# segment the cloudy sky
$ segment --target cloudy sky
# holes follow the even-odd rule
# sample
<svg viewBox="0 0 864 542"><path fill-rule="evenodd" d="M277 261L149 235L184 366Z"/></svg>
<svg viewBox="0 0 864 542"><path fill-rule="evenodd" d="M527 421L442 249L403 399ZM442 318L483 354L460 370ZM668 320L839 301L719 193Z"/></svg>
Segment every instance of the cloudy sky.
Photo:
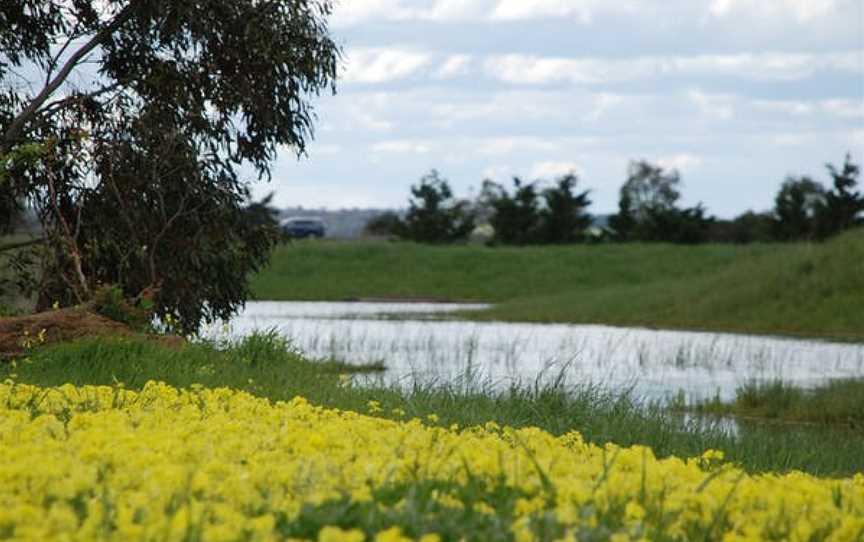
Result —
<svg viewBox="0 0 864 542"><path fill-rule="evenodd" d="M848 150L859 163L864 159L864 6L862 0L342 0L331 21L333 35L347 53L337 95L315 100L319 120L309 156L298 160L288 148L281 154L271 183L256 186L259 196L274 189L278 206L331 207L404 207L410 186L433 166L443 173L460 196L471 196L485 177L509 183L510 177L550 178L573 169L594 193L594 213L614 211L629 160L646 159L682 172L685 204L704 202L712 213L726 217L751 209L768 209L782 179L789 174L810 174L826 182L825 162L840 163Z"/></svg>

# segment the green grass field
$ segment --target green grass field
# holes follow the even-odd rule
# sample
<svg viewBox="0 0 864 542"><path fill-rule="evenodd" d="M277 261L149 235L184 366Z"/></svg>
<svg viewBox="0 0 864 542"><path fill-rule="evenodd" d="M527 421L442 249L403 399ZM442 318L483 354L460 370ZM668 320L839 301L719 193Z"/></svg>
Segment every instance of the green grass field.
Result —
<svg viewBox="0 0 864 542"><path fill-rule="evenodd" d="M859 340L864 339L864 230L855 230L823 244L717 245L685 246L658 244L532 247L428 246L405 243L369 242L302 242L278 248L269 267L251 279L256 299L277 300L339 300L357 298L429 298L439 300L484 301L496 304L492 309L467 317L511 321L587 323L815 336Z"/></svg>
<svg viewBox="0 0 864 542"><path fill-rule="evenodd" d="M613 442L623 446L638 444L648 445L660 456L694 457L711 448L724 451L727 458L754 472L799 470L822 475L846 475L864 471L864 432L837 428L788 425L741 424L737 436L729 435L716 425L692 422L687 424L661 406L641 404L626 395L614 395L591 388L566 389L553 385L521 387L500 393L481 388L473 391L447 386L397 389L380 385L360 386L352 384L341 371L349 370L305 361L275 336L255 335L230 348L208 344L191 344L177 351L144 339L85 340L37 350L24 360L0 368L0 379L14 374L16 381L44 386L75 384L123 385L130 389L139 389L150 379L189 389L194 384L243 390L273 400L288 400L299 395L318 405L367 413L369 401L378 401L382 407L378 415L398 419L424 418L434 413L443 425L475 426L491 421L515 427L535 426L559 435L576 429L588 440L597 443Z"/></svg>

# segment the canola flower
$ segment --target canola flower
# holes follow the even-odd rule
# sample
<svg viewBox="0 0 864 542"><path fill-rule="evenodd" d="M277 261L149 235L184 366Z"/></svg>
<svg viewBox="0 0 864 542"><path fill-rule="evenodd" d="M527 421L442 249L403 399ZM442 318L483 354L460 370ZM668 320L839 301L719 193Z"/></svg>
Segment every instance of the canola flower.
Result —
<svg viewBox="0 0 864 542"><path fill-rule="evenodd" d="M649 448L586 444L578 432L556 437L535 428L515 429L490 424L468 428L430 426L419 420L395 421L314 406L302 398L275 403L227 388L181 390L150 381L139 393L116 387L72 386L42 388L8 382L0 386L0 537L18 540L306 540L326 542L385 542L467 540L565 541L582 540L814 540L847 541L864 540L864 473L845 479L822 479L801 473L749 475L723 461L721 452L709 451L699 458L656 458Z"/></svg>

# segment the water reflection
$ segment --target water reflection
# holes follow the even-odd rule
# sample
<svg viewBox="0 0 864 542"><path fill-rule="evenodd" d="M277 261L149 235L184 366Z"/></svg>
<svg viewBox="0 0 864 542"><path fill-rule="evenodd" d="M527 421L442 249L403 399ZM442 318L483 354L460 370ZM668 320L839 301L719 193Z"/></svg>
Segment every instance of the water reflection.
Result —
<svg viewBox="0 0 864 542"><path fill-rule="evenodd" d="M563 377L569 385L592 384L615 390L632 389L633 396L664 400L683 391L687 400L714 398L733 399L737 387L747 382L778 380L808 388L837 378L864 378L864 345L729 334L669 331L589 325L500 323L428 320L429 315L486 307L482 305L418 303L353 303L253 302L224 329L217 327L208 332L209 337L240 337L257 330L275 330L288 337L308 357L358 363L383 362L388 368L384 380L397 383L479 381L500 386ZM403 319L392 319L398 313Z"/></svg>

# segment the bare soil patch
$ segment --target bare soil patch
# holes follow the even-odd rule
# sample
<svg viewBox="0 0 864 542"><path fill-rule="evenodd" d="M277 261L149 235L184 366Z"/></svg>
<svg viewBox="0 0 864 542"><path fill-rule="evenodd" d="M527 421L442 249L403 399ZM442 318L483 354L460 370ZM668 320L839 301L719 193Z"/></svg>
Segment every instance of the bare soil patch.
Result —
<svg viewBox="0 0 864 542"><path fill-rule="evenodd" d="M124 324L82 308L68 308L43 312L25 316L0 318L0 360L18 357L30 349L60 343L72 341L85 337L116 337L140 335ZM186 341L180 337L152 337L167 346L178 347Z"/></svg>

